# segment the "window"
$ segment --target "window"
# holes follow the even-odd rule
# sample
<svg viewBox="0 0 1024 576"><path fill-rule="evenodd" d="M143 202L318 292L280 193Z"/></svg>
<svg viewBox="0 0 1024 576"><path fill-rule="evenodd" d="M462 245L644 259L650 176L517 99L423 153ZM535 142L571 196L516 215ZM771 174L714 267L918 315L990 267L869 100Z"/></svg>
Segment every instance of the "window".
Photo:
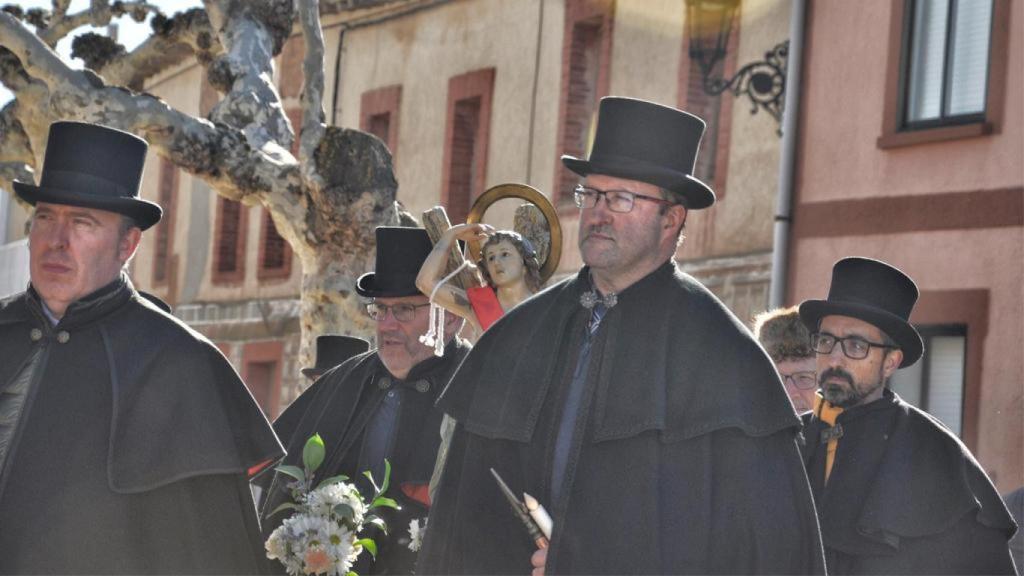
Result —
<svg viewBox="0 0 1024 576"><path fill-rule="evenodd" d="M992 0L917 0L912 3L906 67L906 109L904 122L908 128L932 126L938 124L978 121L984 119L991 32Z"/></svg>
<svg viewBox="0 0 1024 576"><path fill-rule="evenodd" d="M361 97L360 124L360 129L376 136L386 144L392 155L392 162L394 166L398 145L399 110L401 99L401 85L395 85L367 91Z"/></svg>
<svg viewBox="0 0 1024 576"><path fill-rule="evenodd" d="M263 209L262 214L260 251L258 256L259 264L257 275L258 279L287 278L291 272L291 261L292 255L290 246L278 232L269 210Z"/></svg>
<svg viewBox="0 0 1024 576"><path fill-rule="evenodd" d="M594 0L568 0L566 8L566 21L563 55L562 97L558 140L561 153L583 158L587 155L594 136L599 99L608 93L612 16L612 3ZM573 189L582 179L559 163L556 173L554 197L560 204L571 204L573 197Z"/></svg>
<svg viewBox="0 0 1024 576"><path fill-rule="evenodd" d="M925 345L925 356L912 366L895 372L889 386L906 401L936 417L958 435L962 435L965 379L966 347L967 340L966 327L962 325L947 325L943 326L917 326Z"/></svg>
<svg viewBox="0 0 1024 576"><path fill-rule="evenodd" d="M493 67L454 77L449 81L448 110L444 162L442 173L442 202L452 223L460 223L465 221L472 203L484 190L486 174L490 114L495 72Z"/></svg>
<svg viewBox="0 0 1024 576"><path fill-rule="evenodd" d="M153 283L159 285L166 284L172 275L172 260L174 219L178 182L178 170L173 163L165 158L161 158L158 191L158 202L164 211L163 216L155 228L156 233L153 276Z"/></svg>
<svg viewBox="0 0 1024 576"><path fill-rule="evenodd" d="M218 199L218 207L215 237L213 265L213 283L234 283L242 281L244 277L245 236L247 225L248 209L239 202L222 197Z"/></svg>
<svg viewBox="0 0 1024 576"><path fill-rule="evenodd" d="M883 128L878 144L882 148L989 134L999 129L1004 105L1009 28L1009 0L894 0L892 7Z"/></svg>

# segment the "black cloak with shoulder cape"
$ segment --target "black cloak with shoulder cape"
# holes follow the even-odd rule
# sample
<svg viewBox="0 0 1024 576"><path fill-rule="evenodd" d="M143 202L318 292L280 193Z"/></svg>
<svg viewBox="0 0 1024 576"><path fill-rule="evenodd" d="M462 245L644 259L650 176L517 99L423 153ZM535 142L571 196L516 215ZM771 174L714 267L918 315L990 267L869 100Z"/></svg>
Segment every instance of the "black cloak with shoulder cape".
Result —
<svg viewBox="0 0 1024 576"><path fill-rule="evenodd" d="M370 565L367 553L355 570L360 574L409 574L414 567L416 554L408 548L408 527L411 519L426 519L429 506L424 502L440 442L440 430L443 413L433 406L441 391L465 356L469 349L464 342L454 338L446 347L442 358L432 356L413 367L403 382L390 377L375 349L354 357L324 374L290 406L273 424L287 448L286 464L302 466L302 449L309 437L318 433L325 442L327 453L323 464L316 474L315 482L341 473L359 485L363 477L356 465L367 427L386 394L395 386L407 386L402 403L390 462L392 466L391 487L387 494L401 505L401 511L380 510L388 525L388 534L371 533L378 547L377 559ZM278 472L268 472L254 482L266 491L261 508L265 536L282 523L286 515L273 513L280 504L291 500L286 485L290 479Z"/></svg>
<svg viewBox="0 0 1024 576"><path fill-rule="evenodd" d="M490 475L493 466L517 495L527 491L547 507L555 522L547 563L548 574L823 573L823 556L811 493L796 445L799 422L771 362L746 328L704 287L669 262L618 295L618 303L607 312L595 337L560 504L551 505L552 458L559 417L590 311L580 307L580 294L589 288L588 270L533 297L508 313L483 335L438 402L458 423L427 529L417 574L528 574L534 545Z"/></svg>
<svg viewBox="0 0 1024 576"><path fill-rule="evenodd" d="M834 465L827 484L824 479L826 441L822 442L822 432L832 428L812 413L807 415L805 460L818 506L829 574L1015 574L1007 542L1014 532L1015 522L983 469L959 439L935 418L905 402L887 388L880 400L845 410L835 419L843 434L838 441Z"/></svg>
<svg viewBox="0 0 1024 576"><path fill-rule="evenodd" d="M258 573L266 568L255 507L248 486L248 472L282 457L283 451L265 417L224 356L207 340L141 297L123 277L72 304L54 327L46 317L34 289L0 301L0 430L5 441L0 483L0 573L112 574L117 573Z"/></svg>

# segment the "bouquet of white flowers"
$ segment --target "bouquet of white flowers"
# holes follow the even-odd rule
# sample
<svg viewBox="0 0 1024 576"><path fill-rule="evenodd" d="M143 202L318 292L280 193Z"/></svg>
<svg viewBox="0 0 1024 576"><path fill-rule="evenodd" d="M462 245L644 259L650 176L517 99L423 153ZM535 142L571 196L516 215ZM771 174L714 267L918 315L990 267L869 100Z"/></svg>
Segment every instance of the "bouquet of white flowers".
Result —
<svg viewBox="0 0 1024 576"><path fill-rule="evenodd" d="M303 467L282 465L275 469L294 479L289 485L294 502L282 504L271 514L290 509L294 513L272 532L265 545L268 558L278 560L290 575L323 574L338 576L349 574L354 561L364 549L376 556L376 544L372 539L358 537L364 526L373 525L385 530L384 520L372 513L374 509L384 507L397 508L397 502L383 496L388 488L391 465L385 460L385 476L379 488L369 472L364 472L376 491L367 505L357 488L344 476L335 476L323 480L313 489L312 484L315 473L324 460L325 446L319 435L315 435L307 441L303 451Z"/></svg>

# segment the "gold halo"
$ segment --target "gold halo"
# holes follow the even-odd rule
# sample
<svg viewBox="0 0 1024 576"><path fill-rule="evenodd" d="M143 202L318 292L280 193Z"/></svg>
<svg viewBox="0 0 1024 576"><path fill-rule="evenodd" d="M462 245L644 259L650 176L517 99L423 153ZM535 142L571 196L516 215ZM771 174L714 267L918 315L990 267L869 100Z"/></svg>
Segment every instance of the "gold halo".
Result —
<svg viewBox="0 0 1024 576"><path fill-rule="evenodd" d="M556 212L553 206L544 194L532 187L524 184L500 184L487 190L476 199L465 221L469 224L479 223L487 209L497 201L508 198L518 198L527 201L539 208L547 221L550 237L548 252L544 263L539 272L542 285L554 274L560 260L562 248L562 235L560 223ZM478 242L470 241L469 246L471 256L474 262L480 260L480 247Z"/></svg>

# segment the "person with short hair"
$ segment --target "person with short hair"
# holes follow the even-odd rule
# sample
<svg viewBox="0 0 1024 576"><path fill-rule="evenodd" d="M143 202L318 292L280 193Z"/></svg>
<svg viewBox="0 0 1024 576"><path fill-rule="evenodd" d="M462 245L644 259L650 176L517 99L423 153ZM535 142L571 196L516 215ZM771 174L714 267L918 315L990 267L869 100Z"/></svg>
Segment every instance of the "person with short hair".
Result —
<svg viewBox="0 0 1024 576"><path fill-rule="evenodd" d="M564 164L585 178L573 195L580 210L579 246L585 267L572 277L545 290L511 310L482 336L438 401L457 423L431 514L416 573L425 574L505 574L535 572L590 574L768 573L799 574L823 572L823 558L811 494L796 445L799 423L769 358L738 319L702 285L681 271L673 260L688 212L709 207L715 200L712 190L691 175L705 122L682 111L637 99L606 97L600 103L596 137L589 159L563 157ZM517 497L529 492L554 519L549 548L538 549L492 477L493 468Z"/></svg>
<svg viewBox="0 0 1024 576"><path fill-rule="evenodd" d="M326 445L326 456L313 481L314 485L323 479L339 475L348 476L367 497L373 489L362 473L368 470L379 485L383 480L386 460L392 465L388 496L398 501L402 510L380 510L388 526L387 534L372 530L369 534L377 543L376 560L361 556L353 570L361 574L411 574L417 554L409 548L407 535L410 521L426 519L430 505L429 484L439 446L442 412L433 405L469 348L455 336L463 321L450 313L444 313L445 341L442 357L435 356L435 347L423 344L419 338L428 331L430 303L413 282L432 246L426 231L422 228L378 227L376 231L376 269L359 277L355 289L360 296L371 299L366 310L376 325L376 348L352 357L323 375L280 416L274 425L289 451L284 463L301 466L303 448L309 437L319 433ZM276 472L259 479L256 484L267 491L261 507L264 533L268 536L285 518L272 512L289 499L289 476Z"/></svg>
<svg viewBox="0 0 1024 576"><path fill-rule="evenodd" d="M811 333L811 347L816 354L820 396L805 428L804 459L819 513L829 574L1015 574L1007 543L1016 525L988 477L961 440L934 417L906 403L887 386L895 371L917 363L924 353L922 338L909 320L919 293L915 282L902 271L880 260L855 257L840 259L833 267L831 284L826 300L806 300L798 306L801 319Z"/></svg>
<svg viewBox="0 0 1024 576"><path fill-rule="evenodd" d="M51 126L40 185L15 181L15 193L34 207L29 235L30 285L26 291L0 301L0 574L55 573L82 574L253 574L267 568L248 479L284 454L264 415L232 367L213 344L136 291L124 270L139 244L144 231L161 220L161 207L138 197L147 144L132 134L97 125L61 121Z"/></svg>
<svg viewBox="0 0 1024 576"><path fill-rule="evenodd" d="M809 333L800 319L798 308L794 307L780 308L761 313L755 318L753 331L756 338L774 362L787 393L797 412L802 414L811 410L814 405L817 386L816 369L816 356L810 348Z"/></svg>

